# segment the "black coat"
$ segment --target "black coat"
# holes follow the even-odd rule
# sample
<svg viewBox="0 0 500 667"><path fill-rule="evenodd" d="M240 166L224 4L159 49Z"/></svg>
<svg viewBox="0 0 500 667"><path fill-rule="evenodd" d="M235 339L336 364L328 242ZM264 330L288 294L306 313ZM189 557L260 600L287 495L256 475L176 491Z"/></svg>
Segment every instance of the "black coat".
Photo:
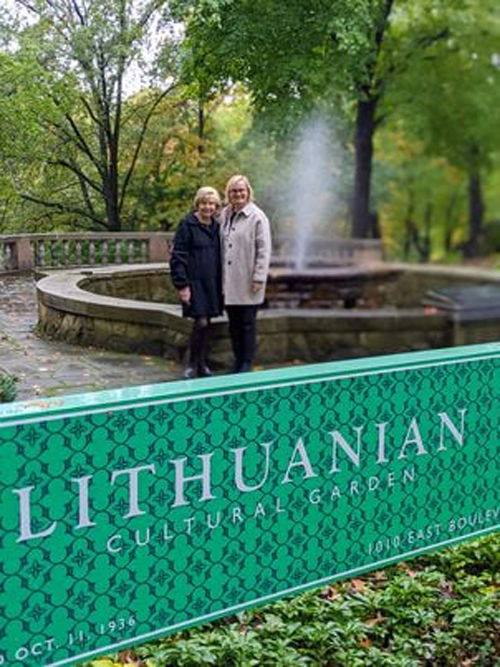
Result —
<svg viewBox="0 0 500 667"><path fill-rule="evenodd" d="M175 235L170 262L171 278L175 289L181 289L189 286L191 290L191 303L183 308L183 314L188 317L214 317L220 315L223 310L221 252L219 224L213 219L211 225L205 225L200 222L194 213L189 213L181 223Z"/></svg>

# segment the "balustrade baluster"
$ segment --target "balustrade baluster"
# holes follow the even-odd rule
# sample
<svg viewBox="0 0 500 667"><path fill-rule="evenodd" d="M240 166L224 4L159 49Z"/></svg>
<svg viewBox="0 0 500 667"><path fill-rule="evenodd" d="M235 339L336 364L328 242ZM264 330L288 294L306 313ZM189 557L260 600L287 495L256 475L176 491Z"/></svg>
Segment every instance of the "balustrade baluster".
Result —
<svg viewBox="0 0 500 667"><path fill-rule="evenodd" d="M143 238L140 242L140 256L139 260L141 263L145 263L148 261L149 255L149 241Z"/></svg>
<svg viewBox="0 0 500 667"><path fill-rule="evenodd" d="M14 244L10 243L8 243L6 248L7 260L7 266L8 270L13 270L18 267L14 266L15 260Z"/></svg>
<svg viewBox="0 0 500 667"><path fill-rule="evenodd" d="M45 266L46 263L45 258L45 244L43 239L40 239L37 244L36 261L36 266L40 266L41 267Z"/></svg>
<svg viewBox="0 0 500 667"><path fill-rule="evenodd" d="M121 264L122 262L122 241L118 239L115 243L115 264Z"/></svg>
<svg viewBox="0 0 500 667"><path fill-rule="evenodd" d="M89 246L89 264L91 265L95 265L96 263L96 244L95 240L91 239L90 238L88 242Z"/></svg>
<svg viewBox="0 0 500 667"><path fill-rule="evenodd" d="M128 240L128 262L130 263L134 263L134 240Z"/></svg>
<svg viewBox="0 0 500 667"><path fill-rule="evenodd" d="M80 239L77 239L75 245L75 264L77 265L81 265L82 263L82 243Z"/></svg>
<svg viewBox="0 0 500 667"><path fill-rule="evenodd" d="M70 263L70 251L69 240L65 238L62 242L62 264L67 267Z"/></svg>
<svg viewBox="0 0 500 667"><path fill-rule="evenodd" d="M50 250L51 266L56 267L60 264L58 255L59 253L59 243L57 239L53 240L51 240L50 245Z"/></svg>
<svg viewBox="0 0 500 667"><path fill-rule="evenodd" d="M108 243L107 239L103 239L101 247L102 256L101 261L102 265L107 265L108 263Z"/></svg>
<svg viewBox="0 0 500 667"><path fill-rule="evenodd" d="M68 265L71 266L75 266L76 264L76 260L75 243L74 239L69 239L68 242Z"/></svg>

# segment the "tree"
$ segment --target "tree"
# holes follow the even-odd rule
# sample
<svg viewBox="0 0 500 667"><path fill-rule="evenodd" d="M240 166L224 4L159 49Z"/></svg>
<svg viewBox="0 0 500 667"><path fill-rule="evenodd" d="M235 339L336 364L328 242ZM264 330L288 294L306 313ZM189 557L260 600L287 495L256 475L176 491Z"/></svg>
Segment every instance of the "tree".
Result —
<svg viewBox="0 0 500 667"><path fill-rule="evenodd" d="M372 20L366 0L319 0L313 3L305 3L299 0L284 3L279 0L192 2L178 2L184 12L187 30L188 62L193 77L209 77L213 85L225 86L228 80L241 81L250 89L256 109L270 121L275 134L282 137L290 135L298 121L320 104L345 109L364 77L362 62L366 60L370 51L370 33ZM358 151L362 149L363 143L358 141ZM360 182L358 178L356 182L359 190Z"/></svg>
<svg viewBox="0 0 500 667"><path fill-rule="evenodd" d="M266 112L277 108L280 116L289 118L309 110L320 101L335 101L337 109L353 110L353 141L355 157L355 171L352 201L352 235L360 237L370 235L372 217L370 207L374 135L387 117L386 97L413 61L421 62L434 44L447 42L454 27L467 19L475 4L466 0L422 0L418 3L402 0L316 0L313 4L295 0L284 3L280 0L177 0L185 15L193 72L211 72L213 82L222 82L230 79L243 81L251 88L257 109Z"/></svg>
<svg viewBox="0 0 500 667"><path fill-rule="evenodd" d="M80 0L16 0L18 6L23 7L33 15L34 21L14 36L19 44L11 56L20 66L29 62L32 66L25 68L27 77L17 83L17 89L36 86L40 97L45 101L45 107L37 118L37 126L51 139L51 154L45 156L45 164L67 176L67 187L57 196L49 197L28 191L23 197L58 215L77 217L79 223L96 229L120 230L125 201L149 124L162 100L172 91L177 82L175 74L175 55L176 41L167 29L162 33L168 44L163 53L164 83L153 69L154 62L146 63L142 54L152 43L152 31L160 20L164 0L94 0L90 3ZM127 103L132 77L148 71L148 92L142 97L141 105ZM139 130L134 137L134 146L124 147L124 132L132 119L136 125L139 117Z"/></svg>
<svg viewBox="0 0 500 667"><path fill-rule="evenodd" d="M449 39L427 51L426 57L417 63L411 63L400 80L398 90L392 91L389 96L395 116L401 120L408 135L420 141L427 156L444 158L450 165L464 174L468 200L468 239L463 245L464 254L469 258L479 254L481 238L484 234L485 204L483 194L483 176L491 166L500 141L500 65L497 54L500 32L497 22L493 21L494 7L486 0L479 5L466 7L469 21L453 21Z"/></svg>
<svg viewBox="0 0 500 667"><path fill-rule="evenodd" d="M46 158L54 154L54 137L47 120L61 116L62 101L66 98L65 90L70 81L66 78L54 81L48 71L42 67L31 50L26 49L13 54L7 48L0 56L0 186L1 222L3 230L10 230L12 217L22 224L23 229L35 229L38 219L46 219L48 208L34 212L41 207L19 197L19 193L28 189L49 198L66 183L61 176L60 169L53 167L53 181L50 191L46 176ZM51 88L52 96L44 95L42 91ZM59 107L54 103L54 99L59 100ZM29 212L27 217L23 216L24 211Z"/></svg>
<svg viewBox="0 0 500 667"><path fill-rule="evenodd" d="M433 259L449 258L457 246L466 240L467 209L465 192L463 188L464 176L460 169L454 167L444 158L428 154L422 141L405 132L400 118L393 121L378 134L376 143L377 167L374 185L376 205L380 213L380 219L386 252L392 256L401 257L406 261L426 262Z"/></svg>
<svg viewBox="0 0 500 667"><path fill-rule="evenodd" d="M200 109L199 98L190 87L179 86L175 93L162 101L150 123L148 133L136 167L136 176L130 187L126 216L138 227L172 229L186 213L187 208L191 206L196 190L202 185L210 184L222 190L231 172L245 161L245 171L248 166L247 158L251 149L242 145L252 122L247 96L243 90L233 89L230 94L220 94L203 103L203 132L200 133ZM138 132L140 127L131 125L128 133ZM142 92L129 101L140 103ZM262 173L262 162L258 166ZM256 155L252 146L251 154Z"/></svg>

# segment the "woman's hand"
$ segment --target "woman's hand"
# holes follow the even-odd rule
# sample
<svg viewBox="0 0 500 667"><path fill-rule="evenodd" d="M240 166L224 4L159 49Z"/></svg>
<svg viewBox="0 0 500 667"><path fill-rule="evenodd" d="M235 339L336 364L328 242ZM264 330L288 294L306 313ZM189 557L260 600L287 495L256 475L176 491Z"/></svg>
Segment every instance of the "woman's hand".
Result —
<svg viewBox="0 0 500 667"><path fill-rule="evenodd" d="M253 283L252 281L252 290L255 294L256 293L262 290L264 286L264 283L262 282L258 282L254 281Z"/></svg>
<svg viewBox="0 0 500 667"><path fill-rule="evenodd" d="M190 305L189 304L191 300L191 291L189 286L186 286L185 288L178 290L179 297L182 303L188 305Z"/></svg>

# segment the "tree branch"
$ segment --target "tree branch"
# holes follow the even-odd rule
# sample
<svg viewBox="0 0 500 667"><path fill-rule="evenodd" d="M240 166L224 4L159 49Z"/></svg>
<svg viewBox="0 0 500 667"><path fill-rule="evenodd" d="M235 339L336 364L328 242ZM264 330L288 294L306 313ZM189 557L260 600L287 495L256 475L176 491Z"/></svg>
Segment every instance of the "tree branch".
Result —
<svg viewBox="0 0 500 667"><path fill-rule="evenodd" d="M59 159L55 160L47 160L48 164L55 166L61 166L71 171L80 179L84 181L94 190L101 195L103 194L102 188L88 177L84 173L78 166L76 163L68 161L64 159Z"/></svg>
<svg viewBox="0 0 500 667"><path fill-rule="evenodd" d="M95 166L100 174L101 178L105 178L106 174L106 164L99 161L94 155L80 131L78 127L69 114L65 114L65 116L78 141L76 143L80 148L89 158Z"/></svg>
<svg viewBox="0 0 500 667"><path fill-rule="evenodd" d="M177 85L173 84L161 93L150 108L143 122L140 134L137 142L132 160L123 183L119 204L119 210L121 211L125 200L126 192L138 158L149 123L156 109L160 103Z"/></svg>
<svg viewBox="0 0 500 667"><path fill-rule="evenodd" d="M102 124L95 114L92 108L89 103L83 95L81 95L80 98L89 115L96 125L101 126Z"/></svg>
<svg viewBox="0 0 500 667"><path fill-rule="evenodd" d="M86 25L86 21L76 0L72 0L71 3L74 10L76 14L81 25L81 26L85 26Z"/></svg>
<svg viewBox="0 0 500 667"><path fill-rule="evenodd" d="M46 200L25 193L20 195L23 200L29 201L46 207L47 208L54 209L60 213L70 213L82 216L91 220L106 229L108 229L107 224L99 218L82 209L64 204L60 202L54 202Z"/></svg>
<svg viewBox="0 0 500 667"><path fill-rule="evenodd" d="M387 69L384 79L378 79L377 84L378 88L382 91L386 89L394 76L402 74L408 67L415 54L420 51L424 51L438 42L449 38L451 34L449 27L446 27L433 34L422 35L411 42L406 52L401 55L398 66L393 62Z"/></svg>

